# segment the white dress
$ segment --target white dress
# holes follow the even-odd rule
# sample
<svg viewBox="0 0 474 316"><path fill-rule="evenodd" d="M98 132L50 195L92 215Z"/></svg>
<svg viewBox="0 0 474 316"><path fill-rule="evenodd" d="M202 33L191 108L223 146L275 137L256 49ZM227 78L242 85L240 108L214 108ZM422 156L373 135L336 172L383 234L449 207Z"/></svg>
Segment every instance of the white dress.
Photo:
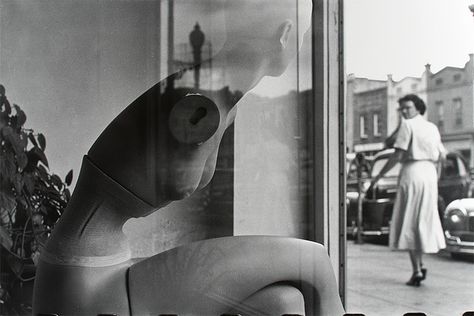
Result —
<svg viewBox="0 0 474 316"><path fill-rule="evenodd" d="M446 247L445 241L437 206L438 197L437 174L436 165L441 153L445 152L438 129L435 125L426 121L421 115L417 115L413 118L402 121L394 146L407 152L399 177L399 184L396 199L394 205L390 229L389 244L391 249L419 250L425 253L435 253Z"/></svg>

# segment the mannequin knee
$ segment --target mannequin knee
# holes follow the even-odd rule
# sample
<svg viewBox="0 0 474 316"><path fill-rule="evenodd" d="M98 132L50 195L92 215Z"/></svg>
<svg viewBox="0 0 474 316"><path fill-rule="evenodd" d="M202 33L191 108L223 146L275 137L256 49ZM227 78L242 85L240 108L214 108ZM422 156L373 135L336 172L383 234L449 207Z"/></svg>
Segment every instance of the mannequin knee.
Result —
<svg viewBox="0 0 474 316"><path fill-rule="evenodd" d="M233 312L245 315L269 315L276 316L274 315L294 314L303 315L305 314L304 307L304 299L302 293L296 288L290 285L278 284L268 286L260 290L249 297L236 308Z"/></svg>

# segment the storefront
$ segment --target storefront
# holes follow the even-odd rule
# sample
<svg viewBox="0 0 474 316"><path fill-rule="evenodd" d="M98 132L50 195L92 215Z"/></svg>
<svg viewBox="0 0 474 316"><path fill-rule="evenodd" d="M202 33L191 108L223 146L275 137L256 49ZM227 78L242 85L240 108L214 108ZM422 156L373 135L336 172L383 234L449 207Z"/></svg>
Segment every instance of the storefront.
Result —
<svg viewBox="0 0 474 316"><path fill-rule="evenodd" d="M72 168L78 175L81 160L107 124L138 97L160 81L164 89L189 90L193 94L218 95L223 103L237 105L220 118L228 125L218 145L218 154L205 161L216 170L209 184L185 199L176 201L146 217L130 219L123 229L130 240L133 257L150 256L191 242L224 236L261 235L295 237L321 243L328 252L337 280L342 302L345 298L345 126L342 18L342 1L317 0L313 1L238 1L75 1L49 0L38 2L11 1L2 3L0 9L0 72L10 100L21 105L28 114L30 125L48 137L50 167L61 174ZM274 43L268 40L271 29L279 34ZM286 13L291 18L281 19Z"/></svg>

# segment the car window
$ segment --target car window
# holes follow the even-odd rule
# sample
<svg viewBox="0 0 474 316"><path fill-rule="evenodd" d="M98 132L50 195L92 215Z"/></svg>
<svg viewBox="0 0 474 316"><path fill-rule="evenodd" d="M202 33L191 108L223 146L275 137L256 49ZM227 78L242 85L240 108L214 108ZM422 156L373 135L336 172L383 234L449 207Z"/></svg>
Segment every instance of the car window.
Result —
<svg viewBox="0 0 474 316"><path fill-rule="evenodd" d="M347 179L350 180L357 180L357 165L355 160L352 160L349 164L349 165L347 169ZM370 176L370 164L367 160L366 162L362 167L361 173L361 177L362 179L369 178Z"/></svg>
<svg viewBox="0 0 474 316"><path fill-rule="evenodd" d="M466 176L468 174L467 169L464 162L461 158L457 157L457 161L458 165L459 173L460 176Z"/></svg>
<svg viewBox="0 0 474 316"><path fill-rule="evenodd" d="M457 160L455 156L448 156L443 166L443 172L444 176L449 177L457 176L459 173L459 166Z"/></svg>
<svg viewBox="0 0 474 316"><path fill-rule="evenodd" d="M374 177L379 174L380 170L381 170L388 160L388 158L381 158L375 160L372 167L372 171L371 173L372 177ZM397 177L400 171L401 165L400 163L397 163L394 167L385 174L385 177Z"/></svg>

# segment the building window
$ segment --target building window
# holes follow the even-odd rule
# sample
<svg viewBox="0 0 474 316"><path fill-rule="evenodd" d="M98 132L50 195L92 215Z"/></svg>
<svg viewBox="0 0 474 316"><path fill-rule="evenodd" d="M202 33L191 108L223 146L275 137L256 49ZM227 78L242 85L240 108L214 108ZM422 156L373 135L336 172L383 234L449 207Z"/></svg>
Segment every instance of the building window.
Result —
<svg viewBox="0 0 474 316"><path fill-rule="evenodd" d="M455 125L459 127L462 126L463 122L463 115L462 102L461 98L456 98L454 99L453 100L453 106L455 113Z"/></svg>
<svg viewBox="0 0 474 316"><path fill-rule="evenodd" d="M461 79L461 74L455 74L453 77L453 81L456 82L460 81Z"/></svg>
<svg viewBox="0 0 474 316"><path fill-rule="evenodd" d="M377 137L380 136L381 136L380 129L380 124L379 115L378 113L374 113L373 116L373 135Z"/></svg>
<svg viewBox="0 0 474 316"><path fill-rule="evenodd" d="M441 78L437 78L435 81L435 85L439 85L443 84L443 79Z"/></svg>
<svg viewBox="0 0 474 316"><path fill-rule="evenodd" d="M367 138L368 137L367 132L367 128L366 119L365 115L360 115L360 138L363 139Z"/></svg>
<svg viewBox="0 0 474 316"><path fill-rule="evenodd" d="M444 106L442 101L436 101L435 103L436 105L438 117L438 127L442 132L444 129Z"/></svg>
<svg viewBox="0 0 474 316"><path fill-rule="evenodd" d="M412 84L411 87L412 92L415 92L417 90L418 86L417 84Z"/></svg>

